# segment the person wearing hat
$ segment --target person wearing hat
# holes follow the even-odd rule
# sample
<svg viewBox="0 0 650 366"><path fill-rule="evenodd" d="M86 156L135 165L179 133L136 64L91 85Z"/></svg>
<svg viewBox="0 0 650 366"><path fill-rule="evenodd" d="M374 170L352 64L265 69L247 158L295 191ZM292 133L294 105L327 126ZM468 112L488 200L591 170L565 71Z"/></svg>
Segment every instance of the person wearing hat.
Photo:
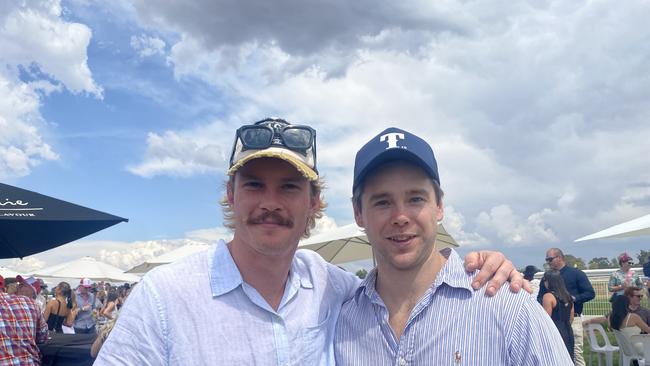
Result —
<svg viewBox="0 0 650 366"><path fill-rule="evenodd" d="M634 262L632 257L626 252L617 257L620 267L617 271L611 273L608 284L608 289L612 294L610 301L612 301L614 297L623 295L627 287L634 286L641 288L646 287L640 277L632 268Z"/></svg>
<svg viewBox="0 0 650 366"><path fill-rule="evenodd" d="M502 287L493 298L486 297L486 287L474 291L472 287L478 272L467 272L458 254L451 248L438 249L436 243L438 226L444 215L443 194L436 160L430 145L420 137L401 129L392 127L383 131L366 143L356 154L352 199L355 221L365 232L375 255L376 265L350 299L343 305L336 327L334 346L337 365L544 365L572 365L571 360L552 321L530 295L524 292L514 293Z"/></svg>
<svg viewBox="0 0 650 366"><path fill-rule="evenodd" d="M16 293L18 295L26 296L35 301L42 314L43 310L38 301L36 301L37 297L40 293L41 289L41 283L35 277L31 276L26 279L19 275L16 278L19 285L17 288Z"/></svg>
<svg viewBox="0 0 650 366"><path fill-rule="evenodd" d="M102 305L94 292L93 294L90 290L93 284L91 280L87 278L80 279L80 284L75 294L77 307L72 310L74 319L73 326L76 334L80 334L87 333L92 334L96 333L96 320L94 314L101 309Z"/></svg>
<svg viewBox="0 0 650 366"><path fill-rule="evenodd" d="M0 365L40 365L40 352L37 344L47 341L47 324L32 297L35 290L26 280L19 276L17 294L10 294L0 291Z"/></svg>
<svg viewBox="0 0 650 366"><path fill-rule="evenodd" d="M317 218L322 216L325 205L321 197L323 184L316 166L316 133L311 127L291 124L281 119L271 118L238 128L230 157L225 196L223 200L224 224L233 230L234 236L230 242L220 241L206 251L194 254L148 272L134 289L125 305L121 308L119 317L96 359L95 365L179 365L194 364L275 365L324 365L333 363L332 345L334 326L343 301L351 296L358 285L357 277L326 262L314 251L297 250L300 239L308 236ZM489 278L501 264L496 288L512 274L517 281L521 276L514 274L512 265L499 254L492 253L484 275ZM478 263L480 254L474 253L468 258ZM172 287L180 278L183 285Z"/></svg>

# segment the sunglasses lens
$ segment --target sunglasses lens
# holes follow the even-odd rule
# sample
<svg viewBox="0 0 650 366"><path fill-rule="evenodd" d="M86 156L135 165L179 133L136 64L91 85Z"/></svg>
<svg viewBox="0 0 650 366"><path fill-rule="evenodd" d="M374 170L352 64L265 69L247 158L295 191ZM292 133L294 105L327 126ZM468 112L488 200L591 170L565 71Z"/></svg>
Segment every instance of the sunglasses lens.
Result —
<svg viewBox="0 0 650 366"><path fill-rule="evenodd" d="M309 129L293 127L285 128L281 135L285 145L289 148L294 149L301 149L305 150L311 147L312 141L312 134Z"/></svg>
<svg viewBox="0 0 650 366"><path fill-rule="evenodd" d="M269 146L272 138L273 137L273 133L270 129L262 127L252 127L240 130L240 137L242 142L246 148L251 149L260 149L265 148Z"/></svg>

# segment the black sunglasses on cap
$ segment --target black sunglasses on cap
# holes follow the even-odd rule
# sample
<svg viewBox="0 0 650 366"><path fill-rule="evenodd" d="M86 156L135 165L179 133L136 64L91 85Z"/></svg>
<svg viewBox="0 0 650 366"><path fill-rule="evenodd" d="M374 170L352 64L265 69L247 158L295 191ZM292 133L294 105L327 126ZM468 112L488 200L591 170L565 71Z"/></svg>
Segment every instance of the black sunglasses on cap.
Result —
<svg viewBox="0 0 650 366"><path fill-rule="evenodd" d="M313 160L314 170L316 163L316 132L312 127L301 125L292 125L288 122L282 119L274 118L268 118L249 125L243 126L237 129L236 134L236 138L230 158L230 167L235 163L234 159L238 153L249 150L260 150L275 146L286 148L309 158L309 154Z"/></svg>

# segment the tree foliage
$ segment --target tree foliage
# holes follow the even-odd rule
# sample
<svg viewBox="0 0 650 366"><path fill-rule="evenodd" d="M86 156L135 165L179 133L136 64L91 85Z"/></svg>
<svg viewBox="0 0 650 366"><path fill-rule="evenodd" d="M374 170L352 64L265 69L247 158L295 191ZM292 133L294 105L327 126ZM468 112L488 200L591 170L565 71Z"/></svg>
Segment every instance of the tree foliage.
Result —
<svg viewBox="0 0 650 366"><path fill-rule="evenodd" d="M639 254L636 256L638 260L639 265L641 265L647 262L649 257L650 257L650 250L646 251L647 250L640 250Z"/></svg>
<svg viewBox="0 0 650 366"><path fill-rule="evenodd" d="M583 259L570 254L565 254L564 258L566 263L569 267L572 267L577 268L581 270L586 269L585 263Z"/></svg>
<svg viewBox="0 0 650 366"><path fill-rule="evenodd" d="M588 264L588 268L591 269L601 269L612 268L611 266L611 262L605 257L595 257L590 260Z"/></svg>

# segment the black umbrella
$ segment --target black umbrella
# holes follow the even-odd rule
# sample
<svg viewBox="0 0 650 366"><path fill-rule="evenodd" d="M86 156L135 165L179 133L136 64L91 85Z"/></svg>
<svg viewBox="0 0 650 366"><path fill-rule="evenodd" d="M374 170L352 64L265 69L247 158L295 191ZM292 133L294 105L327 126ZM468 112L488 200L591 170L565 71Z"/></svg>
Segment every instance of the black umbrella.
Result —
<svg viewBox="0 0 650 366"><path fill-rule="evenodd" d="M0 183L0 259L7 258L20 258L54 248L86 236L128 219L123 218L74 204L37 193L12 186Z"/></svg>

